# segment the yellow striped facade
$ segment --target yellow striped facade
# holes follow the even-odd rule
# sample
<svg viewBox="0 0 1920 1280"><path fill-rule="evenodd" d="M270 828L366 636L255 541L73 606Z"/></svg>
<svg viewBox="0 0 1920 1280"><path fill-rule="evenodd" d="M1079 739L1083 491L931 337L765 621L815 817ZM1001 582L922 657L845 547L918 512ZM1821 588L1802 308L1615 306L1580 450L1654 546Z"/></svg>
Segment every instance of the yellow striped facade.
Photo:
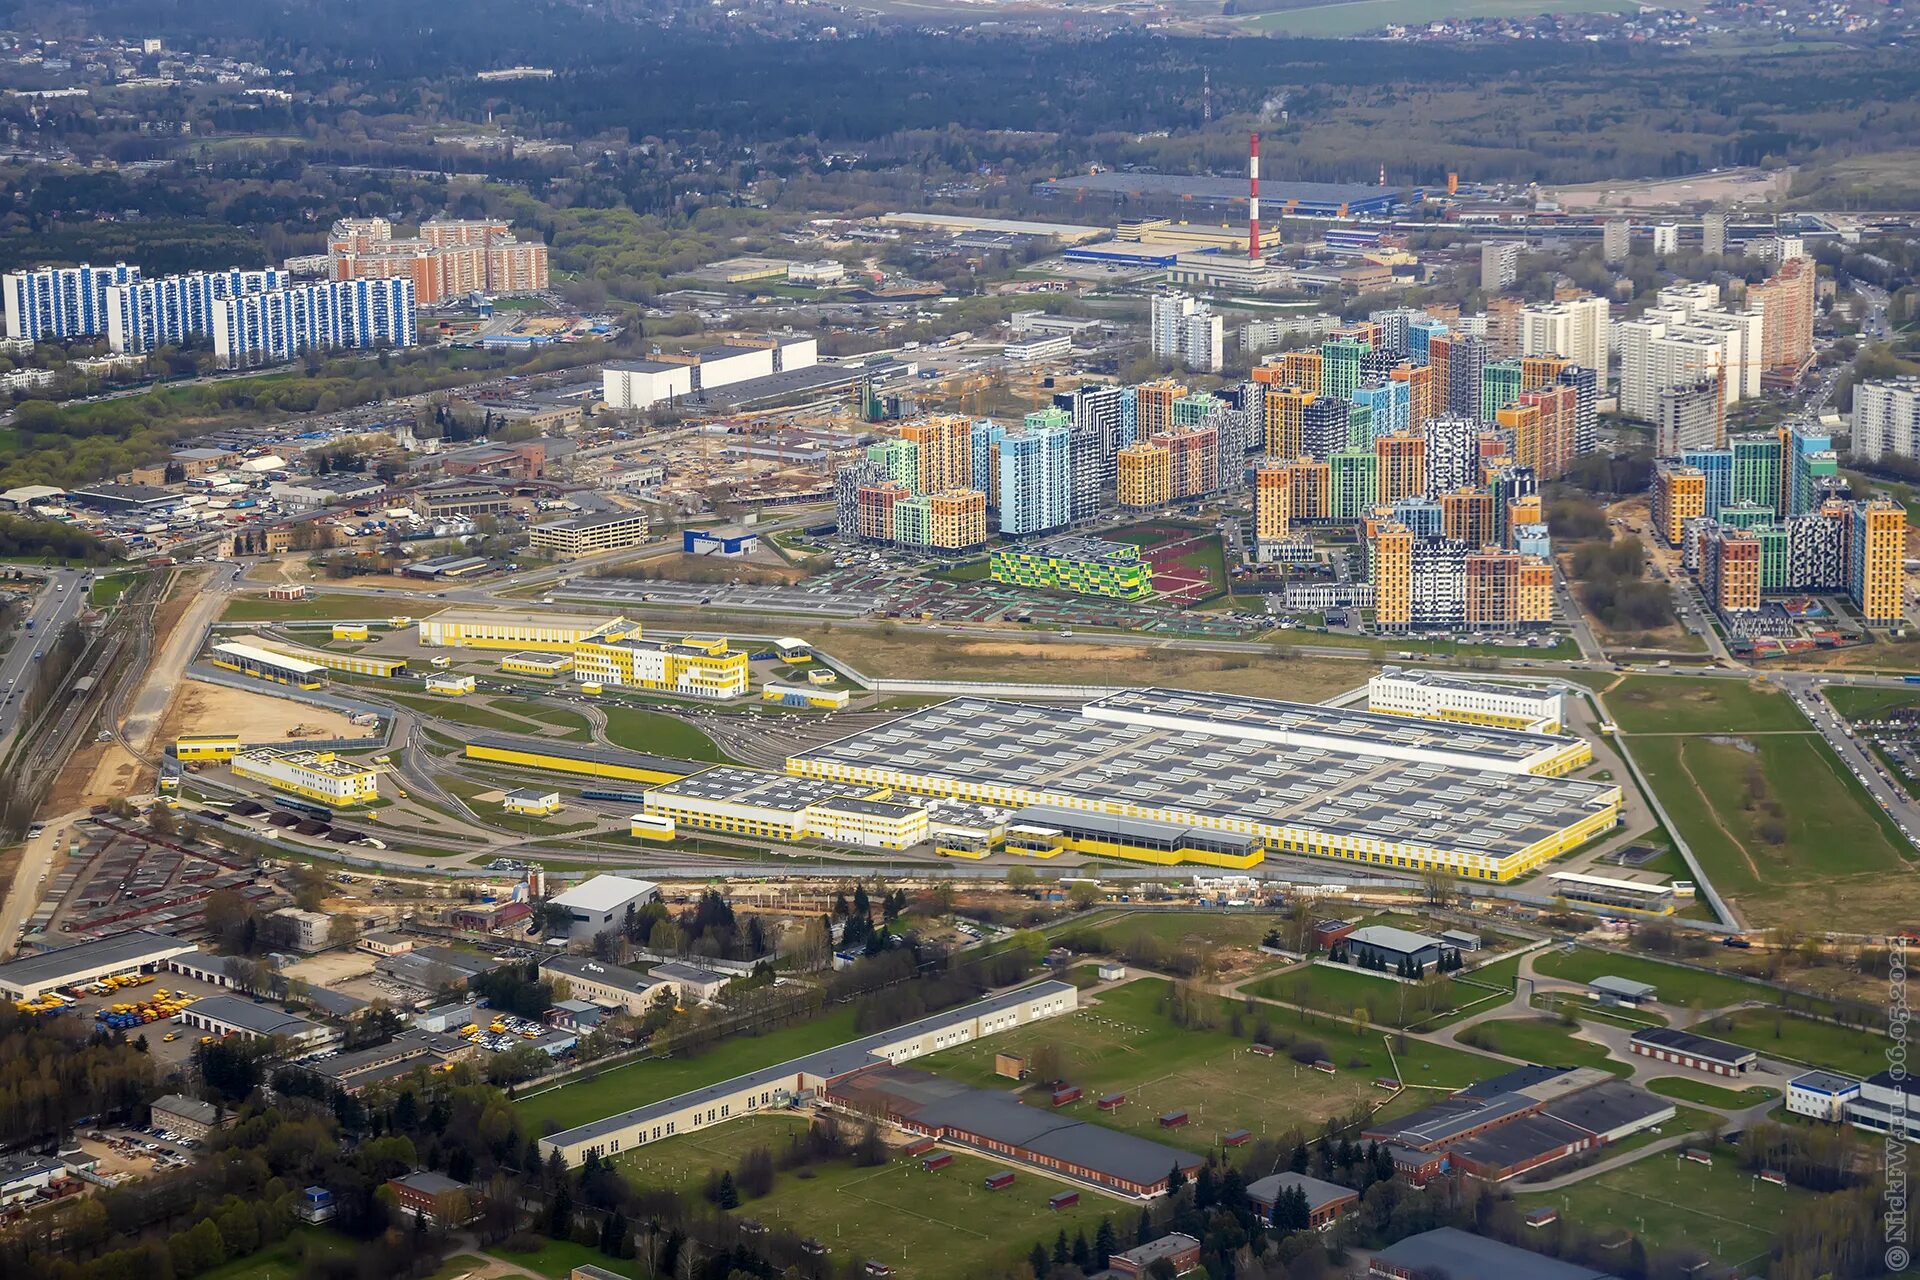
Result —
<svg viewBox="0 0 1920 1280"><path fill-rule="evenodd" d="M1522 715L1507 715L1450 708L1440 708L1427 715L1391 707L1371 705L1367 708L1370 713L1394 715L1417 720L1432 720L1551 734L1558 734L1562 728L1557 721L1544 721ZM1551 777L1566 771L1563 767L1549 770L1531 770ZM1591 759L1590 747L1586 756Z"/></svg>
<svg viewBox="0 0 1920 1280"><path fill-rule="evenodd" d="M377 801L379 771L342 760L330 752L297 751L289 752L268 747L238 753L231 759L234 775L263 782L273 787L335 808Z"/></svg>
<svg viewBox="0 0 1920 1280"><path fill-rule="evenodd" d="M749 687L749 654L732 648L725 638L689 637L677 642L642 640L636 634L618 643L583 642L573 647L573 662L577 680L678 693L702 698L723 699L744 696Z"/></svg>
<svg viewBox="0 0 1920 1280"><path fill-rule="evenodd" d="M213 666L266 681L304 690L316 690L324 687L324 681L314 673L256 658L222 654L217 649L210 660Z"/></svg>
<svg viewBox="0 0 1920 1280"><path fill-rule="evenodd" d="M174 747L175 758L183 761L200 760L227 760L239 753L241 746L238 736L218 735L185 736L176 740Z"/></svg>
<svg viewBox="0 0 1920 1280"><path fill-rule="evenodd" d="M570 653L582 641L612 641L640 634L640 625L618 618L449 612L418 620L419 643L427 647L452 647Z"/></svg>
<svg viewBox="0 0 1920 1280"><path fill-rule="evenodd" d="M1440 869L1465 878L1504 883L1520 877L1614 825L1623 800L1618 786L1611 787L1606 803L1563 829L1505 857L1331 833L1297 825L1283 825L1137 806L1119 798L1098 801L1019 787L909 774L897 770L855 766L829 761L790 758L787 771L797 776L895 789L912 794L953 797L1002 808L1035 805L1181 825L1200 831L1215 830L1253 837L1260 845L1252 854L1236 855L1212 851L1144 849L1103 840L1081 839L1061 841L1055 848L1162 865L1185 863L1244 869L1261 863L1266 852L1303 854L1375 866L1408 870ZM1038 849L1017 848L1014 830L1009 829L1008 852L1051 857ZM1551 774L1563 773L1574 764L1537 771Z"/></svg>
<svg viewBox="0 0 1920 1280"><path fill-rule="evenodd" d="M506 673L545 677L557 677L573 671L573 659L571 654L552 654L520 653L501 658L500 670Z"/></svg>
<svg viewBox="0 0 1920 1280"><path fill-rule="evenodd" d="M364 641L370 638L369 626L364 623L352 623L338 622L331 625L331 635L334 640Z"/></svg>
<svg viewBox="0 0 1920 1280"><path fill-rule="evenodd" d="M481 743L466 743L464 754L469 759L555 772L653 784L664 784L687 776L687 772L624 764Z"/></svg>
<svg viewBox="0 0 1920 1280"><path fill-rule="evenodd" d="M277 641L259 640L255 641L261 648L335 671L351 674L384 678L394 678L406 672L407 659L333 652L295 646Z"/></svg>

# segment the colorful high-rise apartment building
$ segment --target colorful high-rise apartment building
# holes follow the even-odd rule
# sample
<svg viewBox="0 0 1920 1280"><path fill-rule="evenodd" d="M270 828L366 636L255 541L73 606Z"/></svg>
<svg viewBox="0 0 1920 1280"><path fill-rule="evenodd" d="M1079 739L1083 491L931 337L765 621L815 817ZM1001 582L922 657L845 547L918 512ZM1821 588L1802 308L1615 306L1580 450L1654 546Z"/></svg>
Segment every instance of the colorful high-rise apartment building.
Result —
<svg viewBox="0 0 1920 1280"><path fill-rule="evenodd" d="M1439 495L1442 518L1442 533L1445 538L1474 547L1497 544L1499 540L1494 515L1494 496L1484 488L1464 488Z"/></svg>
<svg viewBox="0 0 1920 1280"><path fill-rule="evenodd" d="M1120 507L1133 511L1148 511L1164 507L1172 501L1172 454L1167 445L1156 439L1138 441L1121 449L1117 455L1117 502Z"/></svg>
<svg viewBox="0 0 1920 1280"><path fill-rule="evenodd" d="M1482 422L1490 424L1495 423L1498 410L1514 402L1522 394L1523 368L1521 361L1514 359L1491 362L1482 367L1479 415Z"/></svg>
<svg viewBox="0 0 1920 1280"><path fill-rule="evenodd" d="M1291 498L1292 478L1287 463L1271 460L1256 468L1254 475L1254 527L1256 543L1272 543L1289 537L1292 532Z"/></svg>
<svg viewBox="0 0 1920 1280"><path fill-rule="evenodd" d="M1415 540L1412 532L1402 524L1389 522L1374 527L1368 540L1368 565L1371 582L1374 586L1376 624L1386 630L1404 630L1412 622L1412 553Z"/></svg>
<svg viewBox="0 0 1920 1280"><path fill-rule="evenodd" d="M1404 498L1423 496L1426 492L1425 459L1425 442L1424 437L1410 433L1379 436L1375 438L1376 474L1376 497L1379 504L1390 505Z"/></svg>
<svg viewBox="0 0 1920 1280"><path fill-rule="evenodd" d="M1265 452L1269 457L1292 458L1305 452L1305 417L1307 408L1319 398L1301 385L1290 385L1268 388L1264 398L1265 434Z"/></svg>
<svg viewBox="0 0 1920 1280"><path fill-rule="evenodd" d="M1372 450L1349 449L1334 453L1327 458L1330 476L1330 515L1334 520L1350 521L1357 520L1377 504L1377 458Z"/></svg>
<svg viewBox="0 0 1920 1280"><path fill-rule="evenodd" d="M1407 426L1415 429L1435 414L1433 394L1432 369L1423 364L1403 363L1391 370L1389 376L1394 382L1406 384L1407 390Z"/></svg>
<svg viewBox="0 0 1920 1280"><path fill-rule="evenodd" d="M900 438L917 446L918 475L915 484L916 492L922 494L972 488L974 481L972 448L974 423L966 417L959 415L942 415L904 424L900 430Z"/></svg>
<svg viewBox="0 0 1920 1280"><path fill-rule="evenodd" d="M1662 461L1655 464L1652 491L1652 522L1669 546L1681 547L1687 522L1707 516L1705 474L1698 468L1671 461Z"/></svg>
<svg viewBox="0 0 1920 1280"><path fill-rule="evenodd" d="M1135 389L1139 438L1148 438L1172 430L1176 424L1174 418L1174 403L1189 392L1187 386L1172 379L1159 379L1137 385Z"/></svg>
<svg viewBox="0 0 1920 1280"><path fill-rule="evenodd" d="M1336 337L1322 343L1320 349L1322 364L1321 391L1326 397L1341 401L1350 400L1354 391L1362 382L1362 359L1372 348L1369 343L1354 337Z"/></svg>
<svg viewBox="0 0 1920 1280"><path fill-rule="evenodd" d="M1849 547L1850 561L1849 590L1854 605L1871 625L1896 625L1903 620L1901 592L1906 523L1904 507L1885 499L1878 498L1855 504Z"/></svg>

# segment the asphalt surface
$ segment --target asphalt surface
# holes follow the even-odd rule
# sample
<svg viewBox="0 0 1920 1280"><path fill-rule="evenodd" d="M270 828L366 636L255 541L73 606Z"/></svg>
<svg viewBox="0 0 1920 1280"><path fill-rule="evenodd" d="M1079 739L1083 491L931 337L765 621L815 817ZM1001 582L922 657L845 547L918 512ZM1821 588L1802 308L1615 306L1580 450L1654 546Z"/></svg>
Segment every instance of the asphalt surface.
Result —
<svg viewBox="0 0 1920 1280"><path fill-rule="evenodd" d="M25 695L31 686L36 656L67 622L75 618L85 606L89 573L79 570L57 569L48 571L48 584L36 595L27 617L34 624L30 631L24 627L12 633L11 642L0 659L0 744L8 743L17 728Z"/></svg>

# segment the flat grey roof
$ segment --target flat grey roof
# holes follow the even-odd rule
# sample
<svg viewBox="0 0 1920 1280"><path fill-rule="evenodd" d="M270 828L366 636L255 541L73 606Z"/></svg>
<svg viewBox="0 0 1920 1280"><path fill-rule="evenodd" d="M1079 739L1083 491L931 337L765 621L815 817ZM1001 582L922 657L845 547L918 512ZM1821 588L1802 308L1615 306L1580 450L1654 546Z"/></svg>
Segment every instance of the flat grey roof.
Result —
<svg viewBox="0 0 1920 1280"><path fill-rule="evenodd" d="M794 753L791 768L925 779L937 790L1004 787L1030 802L1089 812L1116 800L1199 827L1203 818L1273 830L1286 828L1503 859L1559 833L1617 796L1617 785L1472 768L1437 759L1392 759L1368 752L1354 741L1283 744L1251 738L1188 706L1176 725L1142 723L1060 707L966 696L903 715L882 725ZM1396 718L1401 735L1434 732L1402 718ZM1244 702L1227 701L1222 714L1244 715ZM1550 740L1541 735L1521 735L1537 750ZM1131 702L1108 702L1125 713Z"/></svg>
<svg viewBox="0 0 1920 1280"><path fill-rule="evenodd" d="M1562 1261L1447 1226L1408 1237L1374 1254L1377 1260L1418 1274L1430 1272L1447 1276L1451 1280L1611 1280L1606 1273Z"/></svg>
<svg viewBox="0 0 1920 1280"><path fill-rule="evenodd" d="M1260 1178L1246 1186L1247 1195L1255 1200L1272 1203L1280 1192L1297 1187L1305 1192L1310 1211L1349 1198L1356 1198L1359 1194L1354 1189L1310 1176L1291 1172L1284 1172Z"/></svg>
<svg viewBox="0 0 1920 1280"><path fill-rule="evenodd" d="M648 788L647 796L669 798L680 797L753 806L785 813L797 813L822 802L862 799L874 792L874 787L809 779L725 765L708 768L676 781Z"/></svg>
<svg viewBox="0 0 1920 1280"><path fill-rule="evenodd" d="M570 1145L616 1134L656 1117L695 1107L703 1101L745 1092L763 1083L770 1084L804 1074L830 1080L861 1068L887 1061L875 1052L880 1047L1021 1004L1045 994L1063 993L1073 990L1070 984L1049 980L1002 994L844 1044L624 1111L547 1137L543 1140L556 1146Z"/></svg>
<svg viewBox="0 0 1920 1280"><path fill-rule="evenodd" d="M1468 1130L1522 1114L1539 1104L1535 1099L1518 1094L1508 1093L1484 1098L1463 1097L1450 1098L1421 1109L1378 1130L1389 1135L1394 1143L1418 1149L1429 1148L1452 1140Z"/></svg>
<svg viewBox="0 0 1920 1280"><path fill-rule="evenodd" d="M466 1189L467 1184L454 1180L434 1171L423 1170L409 1173L392 1180L397 1183L429 1195L437 1195Z"/></svg>
<svg viewBox="0 0 1920 1280"><path fill-rule="evenodd" d="M1391 926L1366 926L1354 930L1345 941L1352 943L1357 943L1412 955L1422 950L1442 946L1441 939Z"/></svg>
<svg viewBox="0 0 1920 1280"><path fill-rule="evenodd" d="M104 968L139 963L152 963L194 950L195 945L156 931L141 928L17 959L0 966L0 985L30 986L77 978Z"/></svg>
<svg viewBox="0 0 1920 1280"><path fill-rule="evenodd" d="M524 752L557 757L583 763L622 766L663 773L686 773L708 767L704 762L696 762L603 746L584 744L571 744L548 739L520 738L487 735L469 739L470 744L496 750Z"/></svg>
<svg viewBox="0 0 1920 1280"><path fill-rule="evenodd" d="M651 966L650 974L660 980L705 984L717 982L724 983L731 980L731 976L722 972L679 961L671 961Z"/></svg>
<svg viewBox="0 0 1920 1280"><path fill-rule="evenodd" d="M1640 998L1651 996L1657 991L1652 984L1609 975L1600 975L1588 983L1591 988L1609 994Z"/></svg>
<svg viewBox="0 0 1920 1280"><path fill-rule="evenodd" d="M634 511L614 511L609 512L584 514L580 516L533 526L541 530L559 530L564 529L580 531L637 520L647 521L647 513Z"/></svg>
<svg viewBox="0 0 1920 1280"><path fill-rule="evenodd" d="M637 971L620 966L571 955L554 955L541 960L541 970L604 985L633 994L643 994L660 985L659 981Z"/></svg>
<svg viewBox="0 0 1920 1280"><path fill-rule="evenodd" d="M1592 1133L1608 1133L1628 1124L1647 1121L1675 1111L1673 1102L1617 1079L1549 1101L1543 1108L1543 1114Z"/></svg>
<svg viewBox="0 0 1920 1280"><path fill-rule="evenodd" d="M151 1106L154 1111L163 1110L171 1114L184 1116L197 1122L210 1125L219 1118L219 1109L211 1103L179 1094L168 1094L154 1100Z"/></svg>
<svg viewBox="0 0 1920 1280"><path fill-rule="evenodd" d="M1118 1254L1139 1264L1142 1271L1153 1262L1161 1258L1171 1258L1186 1250L1198 1248L1200 1243L1196 1238L1179 1232L1173 1232Z"/></svg>
<svg viewBox="0 0 1920 1280"><path fill-rule="evenodd" d="M1858 1088L1861 1082L1857 1079L1831 1072L1816 1070L1793 1078L1790 1082L1790 1086L1830 1094Z"/></svg>
<svg viewBox="0 0 1920 1280"><path fill-rule="evenodd" d="M220 995L199 1000L189 1007L192 1013L241 1030L264 1036L298 1036L320 1028L320 1024L238 996Z"/></svg>

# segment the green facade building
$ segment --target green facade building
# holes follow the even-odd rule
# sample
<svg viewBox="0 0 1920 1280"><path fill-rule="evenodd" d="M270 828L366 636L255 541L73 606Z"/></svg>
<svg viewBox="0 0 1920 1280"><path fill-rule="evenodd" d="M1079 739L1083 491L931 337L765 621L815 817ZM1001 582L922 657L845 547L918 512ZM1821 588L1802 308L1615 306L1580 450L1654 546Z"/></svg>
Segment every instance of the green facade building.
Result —
<svg viewBox="0 0 1920 1280"><path fill-rule="evenodd" d="M1138 546L1091 537L1068 537L1037 544L995 547L988 560L992 582L1117 599L1140 600L1153 595L1151 567L1141 559Z"/></svg>
<svg viewBox="0 0 1920 1280"><path fill-rule="evenodd" d="M1331 455L1327 460L1329 465L1332 515L1335 520L1358 520L1375 506L1377 490L1377 456L1372 450L1349 449Z"/></svg>
<svg viewBox="0 0 1920 1280"><path fill-rule="evenodd" d="M1777 514L1780 510L1781 442L1777 435L1756 433L1731 437L1730 444L1732 457L1730 498L1734 506L1750 504L1765 506Z"/></svg>
<svg viewBox="0 0 1920 1280"><path fill-rule="evenodd" d="M1363 357L1371 351L1371 345L1363 340L1351 337L1330 339L1321 344L1322 368L1321 395L1338 400L1351 400L1353 393L1361 383Z"/></svg>
<svg viewBox="0 0 1920 1280"><path fill-rule="evenodd" d="M1482 369L1480 419L1484 423L1495 423L1497 411L1517 401L1522 393L1523 377L1522 363L1516 360L1487 363Z"/></svg>

